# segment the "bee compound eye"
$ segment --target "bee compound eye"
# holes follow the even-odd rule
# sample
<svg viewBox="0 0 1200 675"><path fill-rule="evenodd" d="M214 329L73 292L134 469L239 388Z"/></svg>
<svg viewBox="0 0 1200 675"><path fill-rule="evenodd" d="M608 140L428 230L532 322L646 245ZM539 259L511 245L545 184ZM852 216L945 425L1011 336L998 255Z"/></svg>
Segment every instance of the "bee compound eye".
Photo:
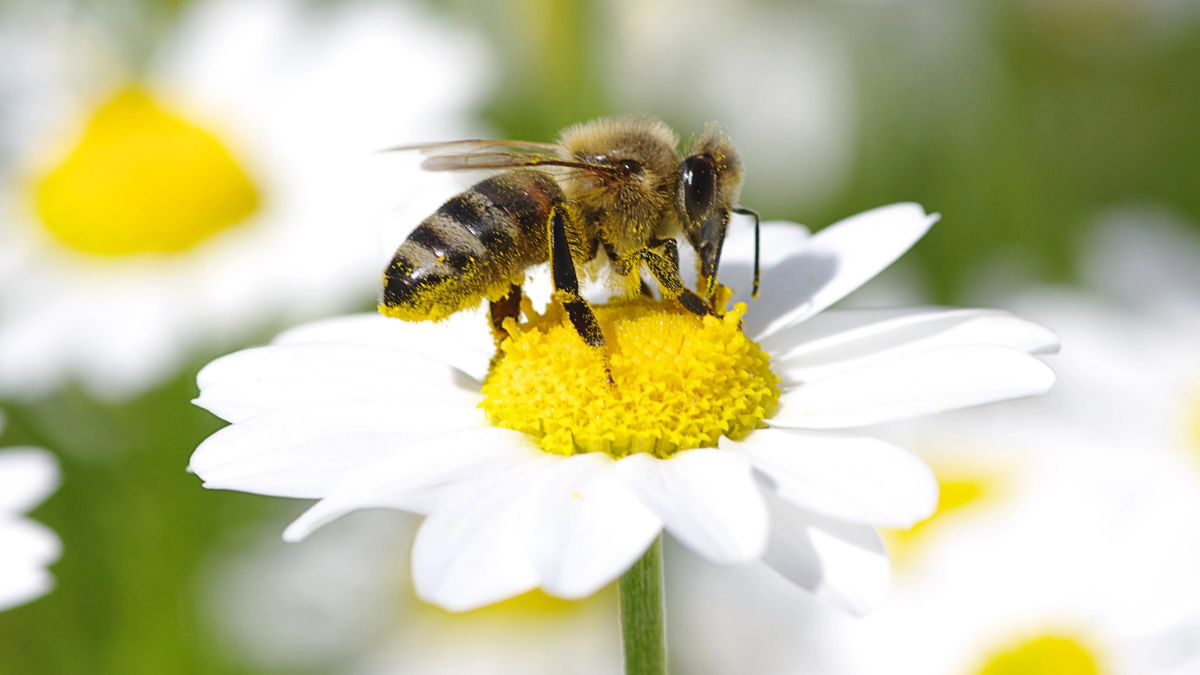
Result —
<svg viewBox="0 0 1200 675"><path fill-rule="evenodd" d="M716 192L716 168L713 159L707 155L697 155L687 158L684 162L681 175L681 188L683 192L685 210L689 218L694 221L705 217L712 208Z"/></svg>

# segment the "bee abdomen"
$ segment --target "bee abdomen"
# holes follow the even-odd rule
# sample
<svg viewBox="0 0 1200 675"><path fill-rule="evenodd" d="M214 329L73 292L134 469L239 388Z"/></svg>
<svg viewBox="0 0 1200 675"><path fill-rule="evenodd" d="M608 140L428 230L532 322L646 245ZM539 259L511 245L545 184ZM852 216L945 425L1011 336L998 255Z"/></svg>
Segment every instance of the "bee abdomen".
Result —
<svg viewBox="0 0 1200 675"><path fill-rule="evenodd" d="M490 178L449 200L415 229L397 251L385 274L382 310L387 315L408 320L436 320L475 305L484 297L494 299L504 294L512 283L520 283L526 267L547 259L545 227L553 204L563 199L557 183L547 175L534 172L517 171Z"/></svg>

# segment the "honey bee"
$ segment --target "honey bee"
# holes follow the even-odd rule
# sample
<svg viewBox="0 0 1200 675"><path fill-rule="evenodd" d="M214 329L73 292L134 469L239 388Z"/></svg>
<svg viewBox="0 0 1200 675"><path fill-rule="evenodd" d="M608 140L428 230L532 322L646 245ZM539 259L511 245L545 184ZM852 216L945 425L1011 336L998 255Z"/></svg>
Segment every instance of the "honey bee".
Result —
<svg viewBox="0 0 1200 675"><path fill-rule="evenodd" d="M504 320L519 317L522 285L528 267L549 261L556 295L577 332L589 346L604 349L605 339L594 313L580 293L577 269L603 253L626 293L649 292L640 274L643 267L650 272L665 299L673 299L697 315L714 314L718 266L731 212L755 217L755 295L758 287L758 215L737 205L743 178L741 162L731 143L710 124L683 157L675 132L658 119L635 117L597 120L566 128L554 144L498 140L467 140L402 147L428 154L421 167L431 171L503 170L448 200L402 242L385 272L380 312L409 321L441 319L488 299L493 334L498 345L506 336ZM676 238L681 232L696 252L702 298L681 280Z"/></svg>

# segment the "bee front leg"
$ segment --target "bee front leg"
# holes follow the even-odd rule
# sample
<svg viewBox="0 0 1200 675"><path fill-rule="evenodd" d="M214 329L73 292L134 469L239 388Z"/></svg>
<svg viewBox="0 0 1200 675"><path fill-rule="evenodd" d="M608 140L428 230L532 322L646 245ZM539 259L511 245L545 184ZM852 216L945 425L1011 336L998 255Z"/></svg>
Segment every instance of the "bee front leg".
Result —
<svg viewBox="0 0 1200 675"><path fill-rule="evenodd" d="M603 246L614 272L620 277L627 277L631 274L638 274L638 292L642 297L653 299L654 295L652 289L641 276L640 267L641 259L636 253L630 256L622 257L617 253L614 246L608 242L603 242Z"/></svg>
<svg viewBox="0 0 1200 675"><path fill-rule="evenodd" d="M578 333L586 344L601 351L609 384L613 384L604 335L593 310L580 293L578 279L567 236L568 221L570 217L564 208L555 207L552 211L549 223L550 261L556 297L560 299L569 318Z"/></svg>
<svg viewBox="0 0 1200 675"><path fill-rule="evenodd" d="M665 298L675 298L688 310L698 315L717 315L711 305L694 292L684 286L680 273L677 243L674 239L663 239L661 240L652 240L647 248L641 250L638 254L658 283Z"/></svg>

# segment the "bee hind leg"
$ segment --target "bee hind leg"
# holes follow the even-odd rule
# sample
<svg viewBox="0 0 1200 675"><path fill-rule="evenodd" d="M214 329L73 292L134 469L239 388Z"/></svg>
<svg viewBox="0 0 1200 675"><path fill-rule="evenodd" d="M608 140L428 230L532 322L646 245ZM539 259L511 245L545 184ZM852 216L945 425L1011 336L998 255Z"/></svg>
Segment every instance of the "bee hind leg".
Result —
<svg viewBox="0 0 1200 675"><path fill-rule="evenodd" d="M567 236L568 214L564 208L554 208L549 221L549 234L551 270L556 293L575 329L587 345L601 351L609 384L614 385L604 335L593 310L580 293L578 279Z"/></svg>
<svg viewBox="0 0 1200 675"><path fill-rule="evenodd" d="M497 354L500 353L500 344L510 336L503 324L508 319L518 320L521 311L522 295L521 287L514 284L506 295L498 300L489 302L489 317L494 341L497 348Z"/></svg>

